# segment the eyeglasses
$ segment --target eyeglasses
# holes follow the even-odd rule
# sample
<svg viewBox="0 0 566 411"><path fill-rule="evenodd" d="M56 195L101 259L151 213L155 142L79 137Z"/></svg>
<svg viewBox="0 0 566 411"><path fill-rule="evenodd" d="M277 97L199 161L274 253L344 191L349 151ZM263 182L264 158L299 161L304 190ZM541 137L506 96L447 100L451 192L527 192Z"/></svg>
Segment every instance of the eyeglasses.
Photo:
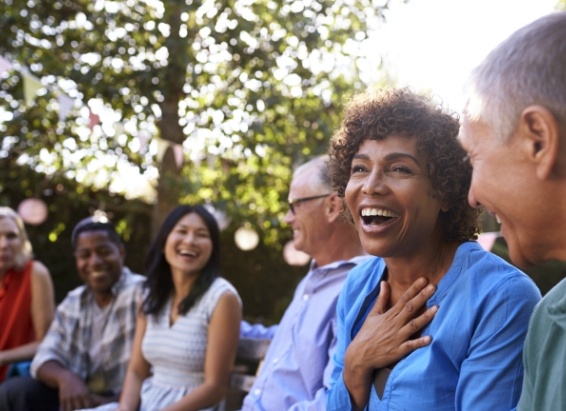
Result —
<svg viewBox="0 0 566 411"><path fill-rule="evenodd" d="M327 193L329 194L325 194L313 196L294 199L292 197L289 201L289 207L292 214L295 215L295 210L294 206L300 203L309 201L321 198L326 197L332 194L333 193Z"/></svg>

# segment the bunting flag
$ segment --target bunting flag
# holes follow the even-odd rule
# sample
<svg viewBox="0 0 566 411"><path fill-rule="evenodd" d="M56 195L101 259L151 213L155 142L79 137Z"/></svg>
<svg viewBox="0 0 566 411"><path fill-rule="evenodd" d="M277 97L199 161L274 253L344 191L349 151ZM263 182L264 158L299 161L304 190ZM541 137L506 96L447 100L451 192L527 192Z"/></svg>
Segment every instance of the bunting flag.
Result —
<svg viewBox="0 0 566 411"><path fill-rule="evenodd" d="M499 232L485 232L480 234L479 233L477 242L487 251L491 251L492 248L497 238L501 236Z"/></svg>
<svg viewBox="0 0 566 411"><path fill-rule="evenodd" d="M183 146L180 144L173 144L173 147L176 164L178 169L182 169L181 168L183 164L184 160Z"/></svg>
<svg viewBox="0 0 566 411"><path fill-rule="evenodd" d="M156 158L158 162L161 162L166 151L169 146L169 142L163 139L159 138L155 138L157 145L157 149Z"/></svg>
<svg viewBox="0 0 566 411"><path fill-rule="evenodd" d="M139 142L140 148L140 153L145 153L148 147L148 143L150 138L150 133L146 130L140 130L138 133L137 137Z"/></svg>
<svg viewBox="0 0 566 411"><path fill-rule="evenodd" d="M3 73L9 71L13 69L13 65L7 60L1 56L0 57L0 75L1 77Z"/></svg>
<svg viewBox="0 0 566 411"><path fill-rule="evenodd" d="M89 109L89 127L92 131L94 127L100 123L100 118L99 116L95 114Z"/></svg>
<svg viewBox="0 0 566 411"><path fill-rule="evenodd" d="M59 105L59 120L63 122L66 118L70 112L73 106L74 102L74 100L68 96L64 94L58 94L57 98Z"/></svg>
<svg viewBox="0 0 566 411"><path fill-rule="evenodd" d="M23 79L24 96L25 104L29 106L34 100L38 91L42 88L50 89L42 84L40 79L29 72L27 68L20 66L16 67L7 59L0 55L0 77L6 72L13 70L17 70L22 75ZM59 120L64 122L75 105L76 100L70 97L66 94L57 90L51 90L57 99L59 108ZM90 108L83 106L82 108L88 110L88 125L91 130L101 122L100 116L92 112ZM149 132L140 131L139 137L140 143L140 149L143 153L147 148L151 136ZM177 165L182 165L183 159L182 147L177 148L173 147ZM125 128L123 123L119 123L114 125L116 135L120 135L124 132ZM168 145L163 139L164 147L160 146L160 156L162 157Z"/></svg>
<svg viewBox="0 0 566 411"><path fill-rule="evenodd" d="M37 91L43 87L40 80L36 77L26 72L22 72L23 77L24 95L25 103L29 106L35 98Z"/></svg>
<svg viewBox="0 0 566 411"><path fill-rule="evenodd" d="M166 151L170 147L172 151L177 168L180 169L184 162L184 155L183 146L180 144L173 143L167 140L159 138L154 138L157 144L157 148L156 159L159 163L162 161Z"/></svg>
<svg viewBox="0 0 566 411"><path fill-rule="evenodd" d="M115 137L117 137L124 133L125 132L125 128L124 124L120 122L116 122L114 125L114 129Z"/></svg>

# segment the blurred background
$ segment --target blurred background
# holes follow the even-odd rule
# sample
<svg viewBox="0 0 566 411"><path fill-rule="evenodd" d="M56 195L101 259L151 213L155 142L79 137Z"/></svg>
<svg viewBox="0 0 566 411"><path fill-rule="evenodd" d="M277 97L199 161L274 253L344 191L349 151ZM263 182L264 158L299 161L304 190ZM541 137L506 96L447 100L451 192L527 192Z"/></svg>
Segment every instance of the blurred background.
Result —
<svg viewBox="0 0 566 411"><path fill-rule="evenodd" d="M0 204L19 210L26 222L36 257L47 265L53 276L58 302L79 283L70 246L70 233L76 222L92 213L105 213L116 225L127 244L127 266L141 273L147 245L167 212L179 203L205 203L217 217L222 229L223 274L236 286L242 297L246 319L278 322L299 279L306 273L308 258L293 251L290 231L283 221L287 208L288 187L293 167L312 156L326 152L328 140L339 124L343 102L353 93L369 86L410 86L437 99L457 112L465 76L495 44L519 27L552 10L566 8L566 1L376 0L183 0L3 0L0 6ZM550 263L527 270L544 293L566 274L564 263ZM504 240L496 236L491 250L507 259ZM485 215L484 232L498 232L498 224Z"/></svg>

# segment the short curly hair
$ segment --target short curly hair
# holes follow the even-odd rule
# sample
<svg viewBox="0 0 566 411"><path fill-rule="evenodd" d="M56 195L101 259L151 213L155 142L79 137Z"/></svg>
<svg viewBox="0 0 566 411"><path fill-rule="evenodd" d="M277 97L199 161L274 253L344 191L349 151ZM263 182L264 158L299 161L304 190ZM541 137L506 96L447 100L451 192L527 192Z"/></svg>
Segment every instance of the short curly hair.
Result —
<svg viewBox="0 0 566 411"><path fill-rule="evenodd" d="M331 139L329 151L329 171L333 187L342 198L350 177L352 160L364 140L382 140L394 134L417 138L417 151L428 159L428 173L433 187L439 194L442 202L447 205L449 211L441 212L440 217L444 238L448 242L462 242L476 239L479 231L479 211L468 204L467 196L471 181L472 169L465 152L458 141L459 123L457 116L452 113L444 112L441 105L434 104L429 98L419 95L408 88L389 90L368 90L354 96L346 105L342 124Z"/></svg>

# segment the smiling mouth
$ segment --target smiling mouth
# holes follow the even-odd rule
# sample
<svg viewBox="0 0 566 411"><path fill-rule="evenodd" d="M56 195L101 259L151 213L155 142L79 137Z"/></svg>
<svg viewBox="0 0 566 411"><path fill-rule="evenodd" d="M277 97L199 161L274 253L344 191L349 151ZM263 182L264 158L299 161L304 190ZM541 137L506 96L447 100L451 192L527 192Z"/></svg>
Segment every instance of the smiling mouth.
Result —
<svg viewBox="0 0 566 411"><path fill-rule="evenodd" d="M195 251L189 250L179 250L179 253L181 256L188 257L196 258L198 255Z"/></svg>
<svg viewBox="0 0 566 411"><path fill-rule="evenodd" d="M377 208L363 208L360 213L360 216L364 225L379 225L384 224L390 221L399 216L400 215L390 210Z"/></svg>

